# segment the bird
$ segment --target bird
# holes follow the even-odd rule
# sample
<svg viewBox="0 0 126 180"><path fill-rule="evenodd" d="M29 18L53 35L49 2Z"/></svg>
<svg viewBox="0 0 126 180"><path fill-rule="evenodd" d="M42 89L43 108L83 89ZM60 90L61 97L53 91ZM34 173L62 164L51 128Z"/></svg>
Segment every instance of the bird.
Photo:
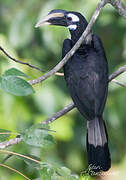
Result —
<svg viewBox="0 0 126 180"><path fill-rule="evenodd" d="M99 36L93 33L90 33L91 40L89 41L84 40L78 49L70 59L66 63L63 68L67 87L73 101L75 105L78 110L86 120L87 128L87 139L86 139L88 159L88 164L92 172L97 172L106 171L110 169L111 165L111 161L109 149L108 144L108 137L107 130L105 125L105 121L103 119L103 113L106 102L108 91L108 65L106 56L105 51ZM63 43L62 52L62 58L66 55L76 43L86 28L88 24L87 20L85 18L82 14L78 12L70 11L59 9L54 9L49 12L47 16L39 21L34 27L39 27L45 25L45 24L49 25L62 26L67 27L71 35L71 39L65 39Z"/></svg>

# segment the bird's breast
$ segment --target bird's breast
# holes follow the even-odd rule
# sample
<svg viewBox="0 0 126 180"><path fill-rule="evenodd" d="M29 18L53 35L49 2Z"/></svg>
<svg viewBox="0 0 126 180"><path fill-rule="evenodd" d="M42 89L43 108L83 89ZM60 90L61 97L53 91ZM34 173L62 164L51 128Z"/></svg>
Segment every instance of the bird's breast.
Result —
<svg viewBox="0 0 126 180"><path fill-rule="evenodd" d="M92 49L85 49L87 50L83 50L83 54L81 49L81 54L80 51L78 51L73 55L71 59L70 58L66 64L65 63L64 69L65 79L70 82L70 81L74 81L76 83L88 76L92 76L92 72L96 73L94 74L99 74L100 66L99 62L100 60L96 52Z"/></svg>

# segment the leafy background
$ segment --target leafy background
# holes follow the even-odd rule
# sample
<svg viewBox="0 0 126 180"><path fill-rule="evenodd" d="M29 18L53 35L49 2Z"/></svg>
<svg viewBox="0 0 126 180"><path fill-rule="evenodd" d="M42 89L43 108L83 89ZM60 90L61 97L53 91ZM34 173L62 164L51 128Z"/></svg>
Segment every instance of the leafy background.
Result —
<svg viewBox="0 0 126 180"><path fill-rule="evenodd" d="M99 0L63 0L65 1L59 0L12 0L0 0L0 45L10 54L14 57L18 58L23 61L26 61L35 65L46 71L52 68L61 58L62 41L69 36L69 32L64 27L45 27L37 29L34 28L35 23L42 17L46 15L50 10L59 8L62 9L78 11L82 13L86 18L89 21L92 14ZM40 84L34 86L35 93L25 97L14 96L0 89L0 128L9 130L13 132L22 132L31 126L44 120L71 102L71 100L63 77L54 76ZM57 144L49 148L38 148L29 146L23 143L14 146L8 149L24 154L29 154L40 157L42 161L44 161L58 165L65 166L71 169L75 173L79 174L84 171L87 167L86 140L86 124L82 116L75 109L55 122L51 124L51 130L57 131L52 133ZM126 104L126 89L111 82L109 86L109 93L104 115L106 122L109 135L109 143L112 160L112 170L102 179L125 179L126 159L126 114L125 110ZM106 53L109 65L109 72L111 73L126 63L126 35L125 31L126 27L126 20L118 15L118 14L112 6L107 5L103 10L93 28L93 31L101 37ZM11 61L0 52L0 70L1 76L8 68L15 68L19 69L29 76L31 80L38 77L42 74L37 71ZM29 166L23 161L18 159L14 156L8 160L7 164L19 170L32 179L39 178L39 173L33 167ZM0 180L23 180L24 178L0 166ZM116 79L122 82L126 82L125 72ZM0 157L1 159L6 156L0 153Z"/></svg>

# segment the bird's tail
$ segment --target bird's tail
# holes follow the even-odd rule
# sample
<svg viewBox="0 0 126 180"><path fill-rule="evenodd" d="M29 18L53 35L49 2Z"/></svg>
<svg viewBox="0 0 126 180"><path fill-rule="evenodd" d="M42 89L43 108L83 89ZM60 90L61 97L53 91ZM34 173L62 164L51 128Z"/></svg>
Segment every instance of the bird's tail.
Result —
<svg viewBox="0 0 126 180"><path fill-rule="evenodd" d="M88 159L88 163L90 167L93 172L106 171L110 168L111 164L110 154L109 152L108 143L108 139L107 132L104 121L102 118L103 117L96 117L95 119L88 121L87 122L88 133L87 134L87 143Z"/></svg>

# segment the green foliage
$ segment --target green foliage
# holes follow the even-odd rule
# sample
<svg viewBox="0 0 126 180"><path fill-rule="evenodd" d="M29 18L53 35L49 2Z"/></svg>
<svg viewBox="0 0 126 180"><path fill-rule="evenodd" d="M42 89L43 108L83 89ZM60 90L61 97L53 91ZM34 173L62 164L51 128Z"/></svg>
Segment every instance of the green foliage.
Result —
<svg viewBox="0 0 126 180"><path fill-rule="evenodd" d="M30 77L26 75L26 74L15 68L10 68L12 69L8 69L7 72L6 70L2 76L6 76L4 77L9 76L15 76L13 77L19 76L28 78Z"/></svg>
<svg viewBox="0 0 126 180"><path fill-rule="evenodd" d="M28 82L23 79L17 76L29 77L27 75L15 68L12 68L6 71L5 72L0 78L0 87L5 91L17 96L26 96L31 94L35 92L34 91L32 87Z"/></svg>
<svg viewBox="0 0 126 180"><path fill-rule="evenodd" d="M43 166L40 171L41 179L54 180L76 180L79 178L75 178L72 174L71 176L71 172L70 169L69 169L65 167L56 168L51 166L52 165L47 164L43 164Z"/></svg>
<svg viewBox="0 0 126 180"><path fill-rule="evenodd" d="M41 124L38 124L34 125L27 130L25 134L22 134L22 135L24 142L30 145L38 147L42 147L44 148L54 144L54 140L52 136L49 134L50 130L49 132L49 127L50 126Z"/></svg>
<svg viewBox="0 0 126 180"><path fill-rule="evenodd" d="M47 163L48 162L43 162L37 157L33 155L17 155L19 160L20 159L23 160L26 164L33 168L37 169L40 173L41 179L44 180L44 179L49 180L75 180L79 178L75 178L71 173L71 170L65 167L56 167L55 165ZM51 146L54 142L54 141L53 137L49 134L50 130L48 125L41 124L37 124L35 125L34 125L25 131L25 133L22 133L21 136L23 139L23 141L29 145L31 145L37 147L42 147L46 148ZM5 134L1 134L0 137L0 141L3 141L8 140L9 136ZM8 133L11 131L0 129L0 133Z"/></svg>

